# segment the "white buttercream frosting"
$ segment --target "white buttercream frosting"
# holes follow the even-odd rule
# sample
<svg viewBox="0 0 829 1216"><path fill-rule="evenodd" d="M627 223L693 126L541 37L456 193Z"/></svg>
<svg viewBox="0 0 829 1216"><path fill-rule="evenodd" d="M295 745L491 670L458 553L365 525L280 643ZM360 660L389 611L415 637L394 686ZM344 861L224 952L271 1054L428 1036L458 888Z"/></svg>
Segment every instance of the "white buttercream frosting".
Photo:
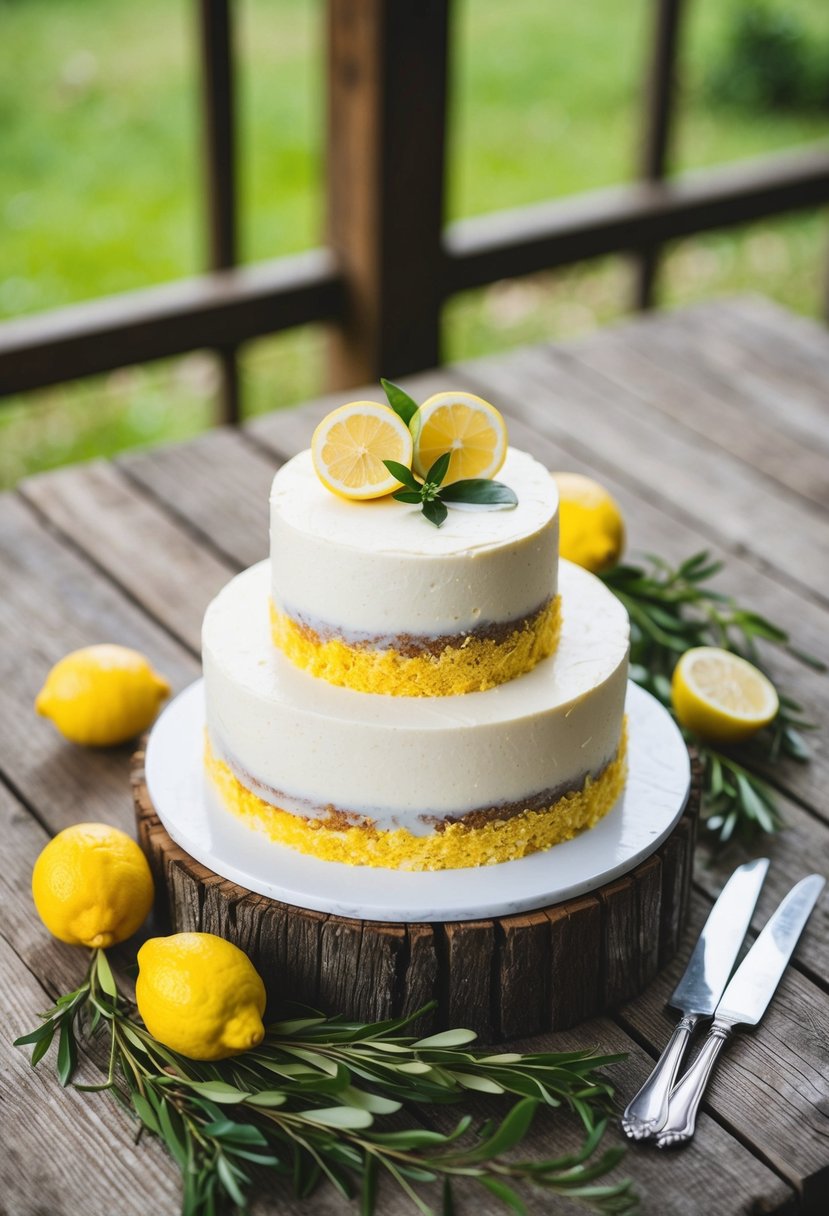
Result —
<svg viewBox="0 0 829 1216"><path fill-rule="evenodd" d="M557 652L523 676L487 691L451 697L413 698L366 694L328 684L293 666L271 643L267 602L271 577L270 564L264 561L234 578L210 604L204 620L203 649L208 729L216 749L257 785L279 791L284 809L307 815L327 805L372 816L381 827L405 826L412 832L426 832L420 814L458 814L513 802L581 780L587 772L598 772L614 754L619 741L625 698L629 629L625 609L597 578L567 562L561 562L562 630Z"/></svg>
<svg viewBox="0 0 829 1216"><path fill-rule="evenodd" d="M301 452L276 473L269 498L273 601L279 608L307 624L357 638L406 634L438 636L467 632L478 627L522 619L541 609L557 592L558 494L550 472L526 453L511 448L498 478L516 491L518 506L491 510L450 508L447 520L438 530L414 507L388 497L366 502L352 502L328 492L314 472L310 451Z"/></svg>

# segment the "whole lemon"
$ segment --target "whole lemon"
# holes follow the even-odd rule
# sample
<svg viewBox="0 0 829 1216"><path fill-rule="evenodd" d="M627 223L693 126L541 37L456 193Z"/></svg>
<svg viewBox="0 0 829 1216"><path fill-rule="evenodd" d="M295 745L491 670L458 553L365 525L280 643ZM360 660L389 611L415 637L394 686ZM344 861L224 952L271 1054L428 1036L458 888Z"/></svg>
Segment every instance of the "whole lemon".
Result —
<svg viewBox="0 0 829 1216"><path fill-rule="evenodd" d="M114 644L100 644L77 650L67 655L52 668L35 702L36 712L50 719L61 733L72 742L89 746L109 746L125 742L148 728L170 691L169 683L154 671L147 657L134 650Z"/></svg>
<svg viewBox="0 0 829 1216"><path fill-rule="evenodd" d="M560 556L597 574L614 566L621 556L625 543L625 531L623 517L615 500L602 485L583 475L570 472L553 472L559 492Z"/></svg>
<svg viewBox="0 0 829 1216"><path fill-rule="evenodd" d="M150 911L154 894L153 881L147 860L136 842L122 831L102 823L80 823L61 831L45 847L36 860L32 877L32 892L37 911L49 931L60 940L73 945L105 948L129 938L140 926Z"/></svg>
<svg viewBox="0 0 829 1216"><path fill-rule="evenodd" d="M136 984L136 1000L141 1017L151 1034L164 1045L192 1059L213 1060L231 1056L260 1044L265 1034L262 1019L266 1001L265 989L261 978L244 952L224 939L209 933L188 932L148 940L138 952L139 975Z"/></svg>

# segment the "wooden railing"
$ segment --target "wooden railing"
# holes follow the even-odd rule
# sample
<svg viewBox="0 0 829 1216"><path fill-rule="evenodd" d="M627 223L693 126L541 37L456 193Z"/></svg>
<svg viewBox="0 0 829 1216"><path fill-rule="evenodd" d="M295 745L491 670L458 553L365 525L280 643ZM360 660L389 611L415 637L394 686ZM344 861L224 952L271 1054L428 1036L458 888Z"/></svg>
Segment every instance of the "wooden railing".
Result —
<svg viewBox="0 0 829 1216"><path fill-rule="evenodd" d="M329 382L335 388L420 370L440 361L440 312L445 299L459 291L608 254L629 252L636 260L635 307L651 307L660 251L667 240L829 202L829 146L824 145L666 180L682 0L655 0L649 83L645 92L643 158L638 182L622 187L443 225L449 0L328 0L327 247L253 266L237 266L233 29L231 0L199 0L209 235L208 273L175 283L7 322L0 327L0 394L6 395L203 348L213 349L221 363L221 420L237 422L240 410L236 350L246 340L310 322L331 322Z"/></svg>

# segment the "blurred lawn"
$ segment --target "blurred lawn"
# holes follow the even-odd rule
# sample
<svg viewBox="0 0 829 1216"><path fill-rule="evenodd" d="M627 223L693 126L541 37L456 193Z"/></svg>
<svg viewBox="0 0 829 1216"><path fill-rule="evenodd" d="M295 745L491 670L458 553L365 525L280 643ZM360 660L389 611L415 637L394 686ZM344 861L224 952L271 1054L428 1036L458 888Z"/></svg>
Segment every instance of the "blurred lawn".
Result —
<svg viewBox="0 0 829 1216"><path fill-rule="evenodd" d="M199 270L203 256L203 202L199 171L198 85L193 44L195 4L186 0L0 0L0 319L172 279ZM638 116L649 0L595 0L582 5L546 0L457 0L448 211L453 218L629 180L637 160ZM246 261L295 251L317 242L322 228L322 0L239 0L242 246ZM210 356L197 354L42 392L0 406L0 484L10 484L27 471L196 432L209 423L216 380ZM446 357L475 356L528 340L579 334L626 311L630 273L623 259L610 260L494 287L452 300L445 313ZM717 294L757 289L806 314L819 311L825 230L815 214L680 243L666 258L662 298L670 306ZM691 0L685 52L681 109L673 168L688 169L802 144L825 136L825 118L792 114L750 114L709 104L703 85L738 0ZM249 414L299 400L319 390L323 333L314 327L250 344L241 357L245 404ZM779 0L826 41L829 37L829 9L824 0Z"/></svg>

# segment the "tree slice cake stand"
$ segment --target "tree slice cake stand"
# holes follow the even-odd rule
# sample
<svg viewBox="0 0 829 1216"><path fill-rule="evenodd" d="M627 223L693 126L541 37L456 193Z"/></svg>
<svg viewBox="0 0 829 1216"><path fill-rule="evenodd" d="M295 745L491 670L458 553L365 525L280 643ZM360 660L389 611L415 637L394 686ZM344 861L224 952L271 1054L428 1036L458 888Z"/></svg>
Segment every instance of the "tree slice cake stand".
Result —
<svg viewBox="0 0 829 1216"><path fill-rule="evenodd" d="M435 1000L436 1008L412 1024L418 1034L453 1024L472 1028L486 1043L563 1028L615 1007L637 995L675 954L687 916L700 793L700 770L667 711L647 693L631 683L627 699L629 775L625 793L597 827L545 853L491 867L416 874L318 861L276 844L223 809L202 777L204 702L200 680L169 704L131 765L139 840L154 872L159 920L173 929L213 932L239 945L250 956L277 1005L292 1001L364 1021L406 1015Z"/></svg>

